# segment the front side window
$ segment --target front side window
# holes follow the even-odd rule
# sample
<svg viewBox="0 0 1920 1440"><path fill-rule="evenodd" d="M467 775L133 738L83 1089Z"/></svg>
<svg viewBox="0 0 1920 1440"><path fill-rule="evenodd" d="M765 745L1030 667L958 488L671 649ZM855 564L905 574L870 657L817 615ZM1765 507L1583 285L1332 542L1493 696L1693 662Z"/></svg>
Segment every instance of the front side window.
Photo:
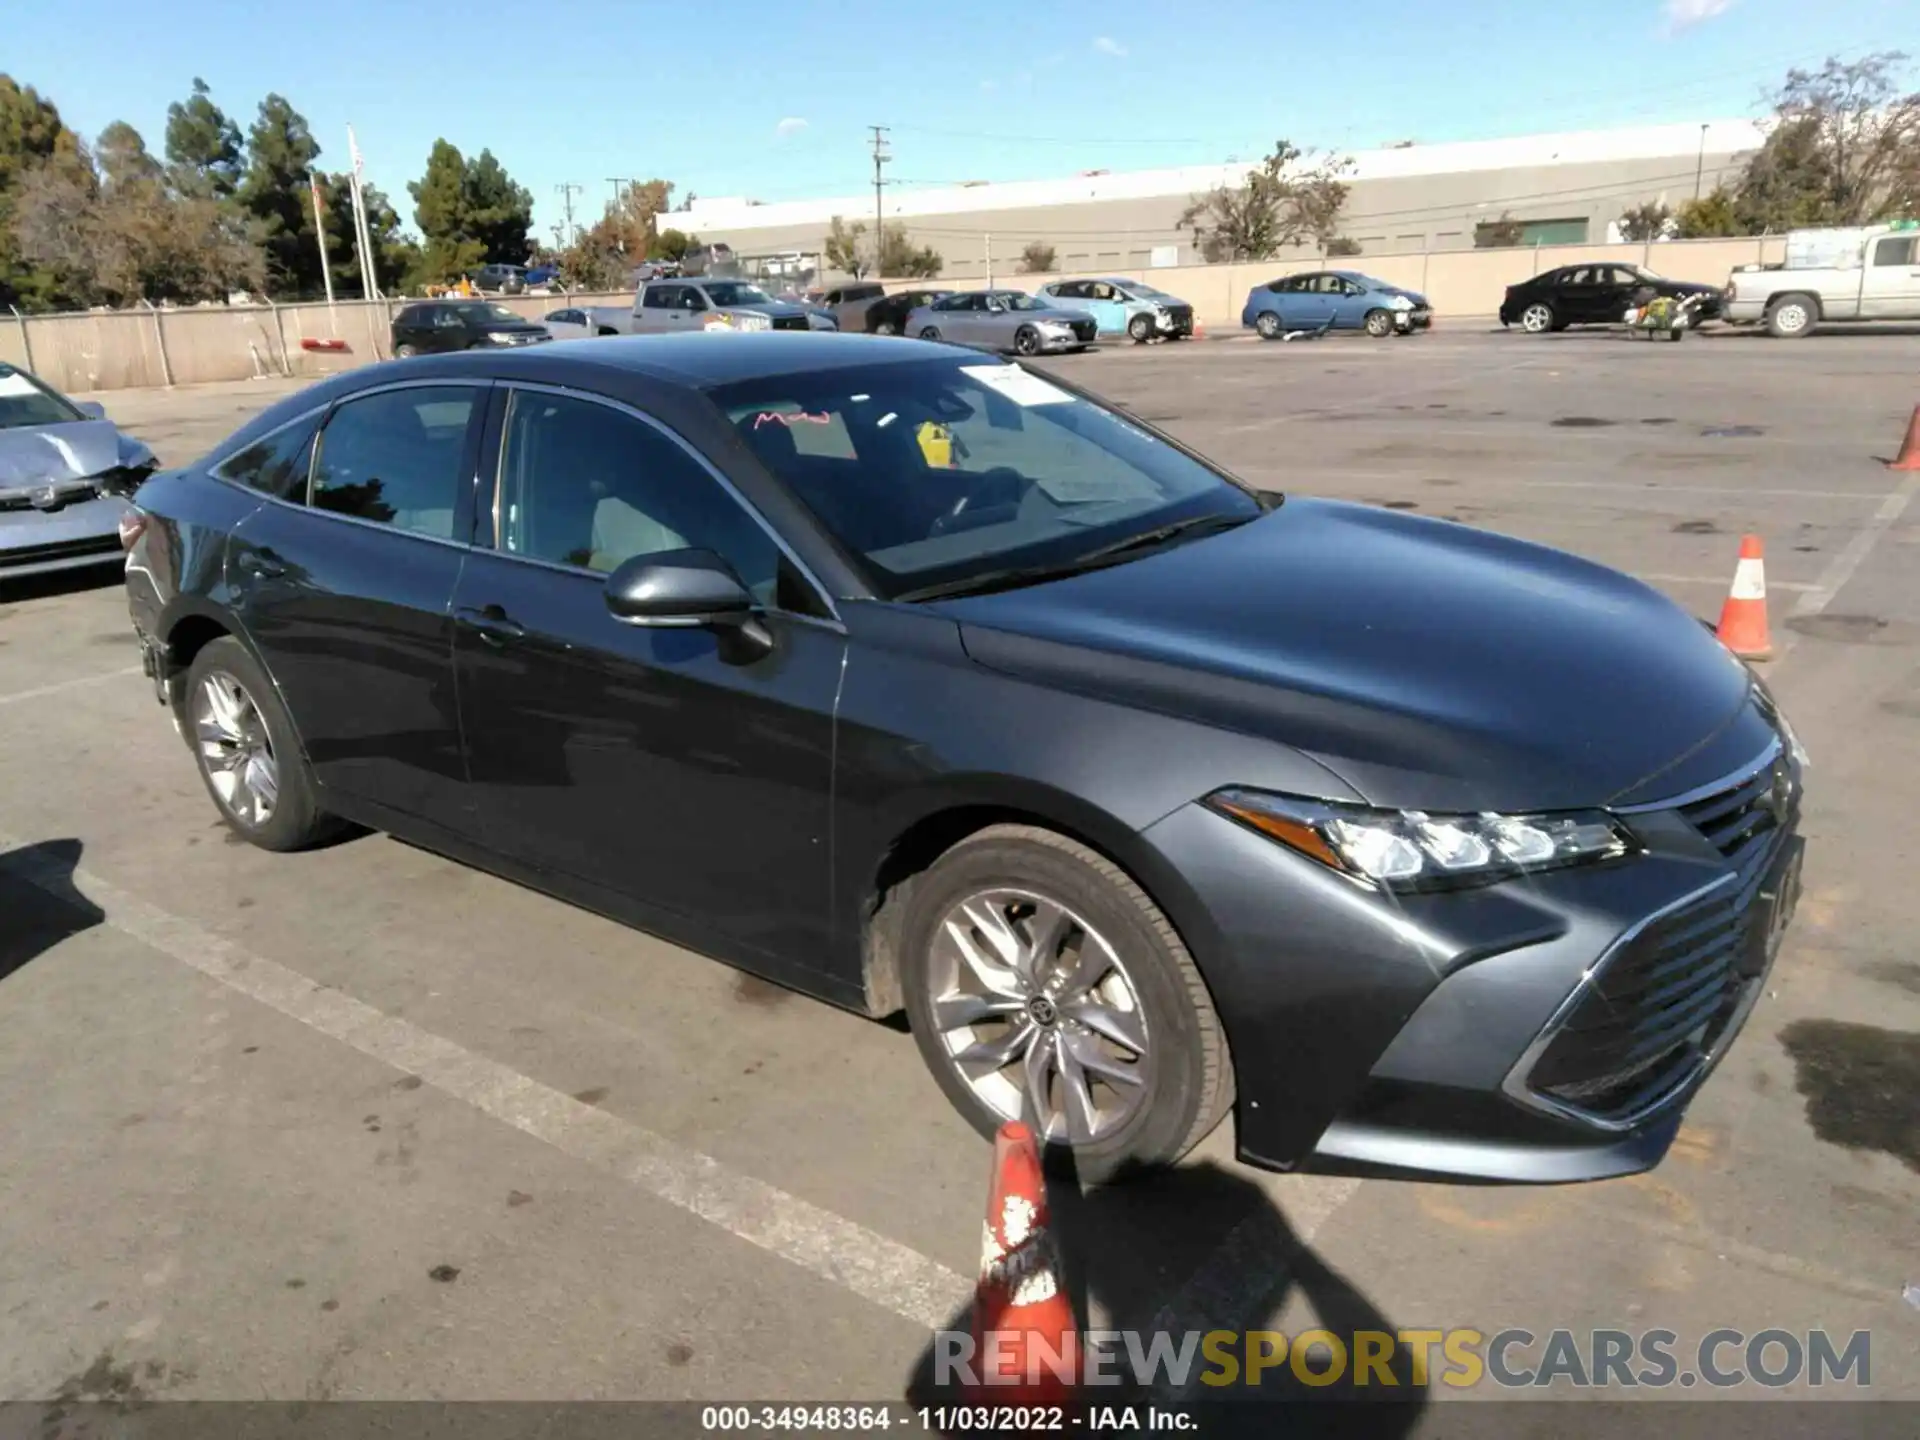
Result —
<svg viewBox="0 0 1920 1440"><path fill-rule="evenodd" d="M0 430L76 422L86 418L77 408L26 372L0 361Z"/></svg>
<svg viewBox="0 0 1920 1440"><path fill-rule="evenodd" d="M400 388L346 401L335 409L321 434L313 472L311 502L314 508L441 539L451 540L468 428L478 392L469 385Z"/></svg>
<svg viewBox="0 0 1920 1440"><path fill-rule="evenodd" d="M994 582L1008 570L1077 564L1097 551L1168 524L1234 524L1261 514L1262 504L1211 468L1139 428L1126 417L1009 364L943 358L899 364L758 379L711 392L744 444L868 570L876 588L887 597L911 599L930 591Z"/></svg>
<svg viewBox="0 0 1920 1440"><path fill-rule="evenodd" d="M1876 244L1874 254L1874 264L1878 266L1908 266L1914 264L1916 244L1915 236L1881 238Z"/></svg>
<svg viewBox="0 0 1920 1440"><path fill-rule="evenodd" d="M512 394L502 441L498 486L499 549L507 553L605 574L634 557L693 548L719 553L762 604L805 614L825 613L767 531L692 455L660 429L607 405L578 398L521 390Z"/></svg>
<svg viewBox="0 0 1920 1440"><path fill-rule="evenodd" d="M321 417L315 414L278 430L233 455L215 471L219 476L282 500L305 503L312 446Z"/></svg>

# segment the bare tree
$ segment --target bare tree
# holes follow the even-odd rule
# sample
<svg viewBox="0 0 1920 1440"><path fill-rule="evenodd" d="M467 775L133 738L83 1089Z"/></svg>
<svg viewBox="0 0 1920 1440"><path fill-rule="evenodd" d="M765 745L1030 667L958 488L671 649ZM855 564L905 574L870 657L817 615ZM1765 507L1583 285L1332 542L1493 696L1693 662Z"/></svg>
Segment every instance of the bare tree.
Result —
<svg viewBox="0 0 1920 1440"><path fill-rule="evenodd" d="M1054 247L1041 241L1035 241L1028 244L1022 251L1022 268L1025 273L1044 273L1053 271L1056 263L1056 252Z"/></svg>
<svg viewBox="0 0 1920 1440"><path fill-rule="evenodd" d="M1498 219L1490 222L1484 222L1476 226L1474 242L1476 248L1511 248L1521 245L1524 239L1524 224L1506 211Z"/></svg>
<svg viewBox="0 0 1920 1440"><path fill-rule="evenodd" d="M911 244L904 224L885 224L879 238L878 275L904 278L933 278L939 275L944 265L943 257L929 246Z"/></svg>
<svg viewBox="0 0 1920 1440"><path fill-rule="evenodd" d="M1343 178L1353 168L1350 158L1327 156L1308 166L1306 153L1282 139L1273 151L1236 186L1221 186L1192 199L1177 221L1177 227L1191 232L1196 246L1208 262L1269 259L1280 250L1309 240L1323 246L1332 239L1349 190Z"/></svg>
<svg viewBox="0 0 1920 1440"><path fill-rule="evenodd" d="M1830 57L1818 71L1790 70L1780 88L1769 97L1775 117L1764 146L1749 160L1738 190L1738 208L1748 230L1783 229L1795 225L1858 224L1885 217L1920 198L1914 192L1920 177L1920 92L1902 93L1902 76L1908 57L1904 52L1886 50L1847 63Z"/></svg>
<svg viewBox="0 0 1920 1440"><path fill-rule="evenodd" d="M1350 237L1336 236L1326 243L1325 252L1328 257L1348 257L1357 256L1363 253L1363 248L1358 241Z"/></svg>
<svg viewBox="0 0 1920 1440"><path fill-rule="evenodd" d="M1620 235L1624 241L1637 243L1665 239L1674 230L1675 218L1670 208L1659 201L1650 201L1626 210L1618 221Z"/></svg>

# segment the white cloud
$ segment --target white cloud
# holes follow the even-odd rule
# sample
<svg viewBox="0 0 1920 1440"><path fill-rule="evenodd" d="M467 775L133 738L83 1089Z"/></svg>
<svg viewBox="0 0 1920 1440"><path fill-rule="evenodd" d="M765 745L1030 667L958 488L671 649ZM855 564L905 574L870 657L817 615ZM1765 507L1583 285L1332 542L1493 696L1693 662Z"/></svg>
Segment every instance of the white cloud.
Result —
<svg viewBox="0 0 1920 1440"><path fill-rule="evenodd" d="M775 137L780 138L787 138L807 128L809 123L806 119L798 117L787 117L779 120L775 127Z"/></svg>
<svg viewBox="0 0 1920 1440"><path fill-rule="evenodd" d="M1099 36L1092 43L1092 48L1100 53L1117 58L1124 57L1128 54L1127 48L1116 40L1108 36ZM1712 0L1692 0L1692 3L1712 3Z"/></svg>
<svg viewBox="0 0 1920 1440"><path fill-rule="evenodd" d="M1735 0L1666 0L1666 25L1669 33L1677 33L1724 14L1733 4Z"/></svg>

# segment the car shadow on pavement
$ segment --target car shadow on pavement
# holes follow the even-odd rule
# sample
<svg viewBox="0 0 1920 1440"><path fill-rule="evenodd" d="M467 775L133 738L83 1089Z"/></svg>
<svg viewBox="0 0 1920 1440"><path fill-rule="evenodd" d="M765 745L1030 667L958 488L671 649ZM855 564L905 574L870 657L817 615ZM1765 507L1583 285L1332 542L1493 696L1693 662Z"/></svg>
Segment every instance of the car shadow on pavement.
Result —
<svg viewBox="0 0 1920 1440"><path fill-rule="evenodd" d="M1048 1182L1048 1206L1065 1286L1083 1337L1094 1315L1101 1330L1137 1332L1136 1346L1149 1354L1155 1332L1164 1333L1177 1352L1189 1333L1234 1332L1205 1348L1196 1340L1184 1385L1161 1370L1141 1385L1130 1372L1124 1339L1111 1340L1109 1374L1127 1374L1123 1384L1082 1386L1073 1402L1082 1406L1197 1405L1206 1409L1199 1429L1210 1435L1319 1434L1393 1438L1413 1433L1426 1409L1426 1365L1416 1385L1416 1353L1399 1339L1399 1327L1295 1232L1286 1217L1258 1185L1211 1160L1106 1186L1083 1189L1067 1163ZM1284 1315L1297 1329L1319 1328L1339 1337L1343 1348L1338 1378L1325 1382L1330 1354L1316 1345L1306 1363L1313 1382L1300 1379L1289 1351L1247 1379L1248 1332L1279 1329ZM936 1341L931 1337L910 1375L905 1397L912 1407L952 1407L994 1398L970 1394L954 1374L938 1373ZM1394 1382L1384 1384L1378 1368L1358 1381L1352 1355L1356 1334L1386 1337L1377 1350ZM973 1318L970 1304L951 1317L944 1329L970 1334ZM1219 1352L1235 1357L1232 1379L1216 1358ZM1302 1322L1296 1301L1304 1301L1313 1318Z"/></svg>
<svg viewBox="0 0 1920 1440"><path fill-rule="evenodd" d="M116 554L110 558L110 563L45 574L7 578L0 576L0 607L37 600L49 599L118 587L124 584L124 568Z"/></svg>
<svg viewBox="0 0 1920 1440"><path fill-rule="evenodd" d="M84 846L78 839L62 839L23 846L0 854L0 982L72 936L105 923L105 914L72 885Z"/></svg>

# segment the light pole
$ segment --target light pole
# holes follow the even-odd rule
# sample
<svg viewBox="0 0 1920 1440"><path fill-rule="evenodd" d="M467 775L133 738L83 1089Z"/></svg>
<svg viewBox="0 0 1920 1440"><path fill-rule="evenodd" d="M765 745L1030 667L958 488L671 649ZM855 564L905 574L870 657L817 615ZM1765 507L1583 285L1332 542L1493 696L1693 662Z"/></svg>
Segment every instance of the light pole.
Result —
<svg viewBox="0 0 1920 1440"><path fill-rule="evenodd" d="M1700 141L1696 172L1696 182L1694 196L1695 201L1700 200L1704 165L1704 151L1709 127L1709 123L1703 122L1700 127Z"/></svg>

